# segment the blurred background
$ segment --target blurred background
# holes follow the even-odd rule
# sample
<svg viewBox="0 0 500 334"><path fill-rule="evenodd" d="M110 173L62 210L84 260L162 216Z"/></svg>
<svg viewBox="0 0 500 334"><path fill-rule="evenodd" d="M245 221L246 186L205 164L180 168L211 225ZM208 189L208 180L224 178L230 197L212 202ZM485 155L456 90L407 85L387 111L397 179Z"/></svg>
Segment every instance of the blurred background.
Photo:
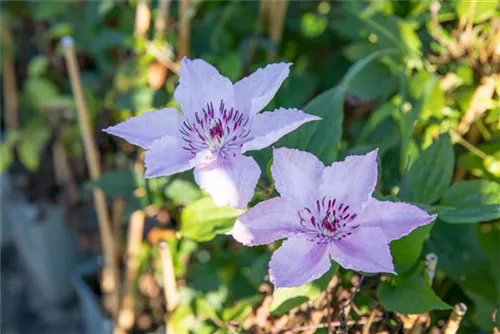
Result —
<svg viewBox="0 0 500 334"><path fill-rule="evenodd" d="M462 333L491 333L500 294L500 232L498 218L500 198L500 10L498 1L275 1L237 1L166 0L150 1L1 1L2 114L0 139L1 205L1 332L6 334L111 333L111 317L121 332L164 333L167 308L173 333L269 333L321 322L324 308L312 305L327 287L329 279L315 283L271 303L272 288L265 280L270 253L266 247L242 248L223 234L232 226L237 211L215 207L195 185L191 173L147 180L143 179L143 154L139 149L100 131L132 116L164 106L176 106L173 96L181 57L203 58L218 68L221 73L235 81L272 61L292 62L291 74L266 110L292 106L331 115L317 131L326 143L332 140L337 158L378 148L382 163L380 193L395 196L410 165L442 133L448 133L455 150L435 152L435 169L450 163L453 182L477 179L481 182L439 200L441 206L489 205L456 214L413 237L410 244L399 244L398 272L422 262L421 254L432 252L440 258L433 292L414 283L386 295L378 277L368 277L355 300L356 309L347 311L354 322L351 332L361 332L368 319L377 324L370 332L397 333L408 327L403 313L428 314L419 330L439 330L444 327L450 311L425 312L463 302L469 307L461 326ZM342 270L333 298L340 302L353 298L358 275ZM178 305L175 311L166 306L163 290L177 280ZM260 180L253 203L270 196L272 189L268 175ZM265 172L270 156L270 149L254 154ZM321 326L289 332L326 332ZM170 264L176 272L170 282L164 273ZM281 142L301 145L300 136ZM113 300L113 289L122 291L120 301ZM439 196L425 204L437 205ZM477 192L479 200L465 198Z"/></svg>

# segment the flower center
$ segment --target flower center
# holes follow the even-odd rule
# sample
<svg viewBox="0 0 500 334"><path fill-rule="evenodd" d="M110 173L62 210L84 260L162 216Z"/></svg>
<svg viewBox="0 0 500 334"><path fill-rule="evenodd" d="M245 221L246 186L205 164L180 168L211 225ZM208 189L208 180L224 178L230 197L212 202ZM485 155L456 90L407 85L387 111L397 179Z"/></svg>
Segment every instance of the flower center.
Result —
<svg viewBox="0 0 500 334"><path fill-rule="evenodd" d="M299 211L300 223L301 225L314 235L315 239L320 243L335 240L340 240L351 235L353 230L360 226L354 222L358 214L353 212L347 204L339 202L335 199L328 199L324 198L316 201L314 207L310 208L307 207Z"/></svg>
<svg viewBox="0 0 500 334"><path fill-rule="evenodd" d="M222 100L218 112L214 108L212 102L208 103L201 113L195 112L195 122L185 119L181 127L180 131L185 142L184 149L194 154L206 149L218 154L225 159L230 155L236 156L239 150L247 139L250 131L247 127L249 122L249 118L233 108L229 109L226 108Z"/></svg>

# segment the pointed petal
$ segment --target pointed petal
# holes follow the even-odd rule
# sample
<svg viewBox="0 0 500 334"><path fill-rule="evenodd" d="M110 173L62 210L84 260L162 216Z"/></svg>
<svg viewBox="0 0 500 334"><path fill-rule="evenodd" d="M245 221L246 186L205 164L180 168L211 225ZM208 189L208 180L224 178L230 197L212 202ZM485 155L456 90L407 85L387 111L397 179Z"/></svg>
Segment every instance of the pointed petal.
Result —
<svg viewBox="0 0 500 334"><path fill-rule="evenodd" d="M222 163L215 162L196 167L194 173L197 184L212 197L215 203L220 206L227 205L236 208L245 208L250 200L252 199L257 182L260 176L260 168L253 158L241 155Z"/></svg>
<svg viewBox="0 0 500 334"><path fill-rule="evenodd" d="M297 109L288 109L280 108L278 110L255 115L252 120L252 126L250 134L251 139L243 145L242 150L244 152L251 150L259 150L272 144L285 135L293 131L303 124L312 121L322 119L316 116L307 114Z"/></svg>
<svg viewBox="0 0 500 334"><path fill-rule="evenodd" d="M378 176L377 149L365 155L348 156L344 161L335 162L330 166L325 168L322 177L320 189L322 195L332 199L336 199L338 203L343 203L349 205L353 211L359 213L363 203L369 199L375 188Z"/></svg>
<svg viewBox="0 0 500 334"><path fill-rule="evenodd" d="M275 187L282 197L297 204L302 208L308 205L317 198L320 179L324 168L324 165L313 154L295 149L281 148L273 150L273 162L271 168L272 175L275 182Z"/></svg>
<svg viewBox="0 0 500 334"><path fill-rule="evenodd" d="M194 167L190 160L194 159L194 155L183 148L183 144L182 139L170 136L165 136L160 139L156 140L145 153L145 162L146 170L145 177L148 178L170 175L188 170Z"/></svg>
<svg viewBox="0 0 500 334"><path fill-rule="evenodd" d="M291 287L296 287L302 285L318 278L328 271L331 265L328 252L328 244L311 241L304 236L293 237L283 242L282 246L273 253L269 266L270 279L276 288Z"/></svg>
<svg viewBox="0 0 500 334"><path fill-rule="evenodd" d="M225 105L230 107L234 106L234 92L233 85L230 80L219 73L217 69L202 59L197 59L191 60L185 57L181 62L179 74L179 84L176 89L174 95L175 100L181 105L182 110L186 117L192 118L196 112L200 113L211 102L217 112L222 100Z"/></svg>
<svg viewBox="0 0 500 334"><path fill-rule="evenodd" d="M250 104L250 113L256 113L262 110L272 99L283 82L289 76L289 71L290 63L278 63L266 65L267 66L256 71L249 76L240 80L234 85L236 101L248 101Z"/></svg>
<svg viewBox="0 0 500 334"><path fill-rule="evenodd" d="M302 229L298 215L298 210L289 202L279 197L276 197L259 203L243 214L238 218L230 234L239 242L246 246L251 246L267 244L280 239L300 233Z"/></svg>
<svg viewBox="0 0 500 334"><path fill-rule="evenodd" d="M405 203L381 201L371 198L367 203L363 211L355 222L360 224L360 228L369 227L378 227L385 235L388 241L396 240L408 234L416 228L420 226L425 225L433 221L437 215L431 215L414 205Z"/></svg>
<svg viewBox="0 0 500 334"><path fill-rule="evenodd" d="M394 268L388 242L383 232L378 227L360 228L353 231L352 234L340 240L332 242L330 246L330 256L343 267L349 269L371 273L385 272L388 273L394 273Z"/></svg>
<svg viewBox="0 0 500 334"><path fill-rule="evenodd" d="M164 109L147 112L141 115L127 119L127 120L114 126L109 127L102 130L109 134L117 136L124 139L130 143L146 149L150 147L154 141L166 135L177 137L180 136L179 130L183 120L182 114L175 108L164 108Z"/></svg>

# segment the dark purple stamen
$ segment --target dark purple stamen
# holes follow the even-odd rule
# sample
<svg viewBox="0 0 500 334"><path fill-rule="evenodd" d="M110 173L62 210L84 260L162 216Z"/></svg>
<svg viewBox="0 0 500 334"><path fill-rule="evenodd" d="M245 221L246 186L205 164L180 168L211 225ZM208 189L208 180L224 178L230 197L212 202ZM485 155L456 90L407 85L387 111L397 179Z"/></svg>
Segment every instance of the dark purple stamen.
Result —
<svg viewBox="0 0 500 334"><path fill-rule="evenodd" d="M316 200L315 205L314 204L316 210L314 213L307 207L299 212L300 224L305 228L315 235L317 243L329 242L333 240L339 241L351 235L353 230L359 227L359 224L353 223L358 214L349 211L350 206L344 203L340 203L336 207L337 199L327 199L324 197L320 200Z"/></svg>
<svg viewBox="0 0 500 334"><path fill-rule="evenodd" d="M185 119L179 131L186 144L183 148L193 154L195 154L205 149L209 149L222 155L225 159L229 154L235 156L237 152L248 139L250 132L246 127L249 122L249 118L239 111L232 108L228 110L222 100L216 114L212 101L201 111L194 114L195 122Z"/></svg>

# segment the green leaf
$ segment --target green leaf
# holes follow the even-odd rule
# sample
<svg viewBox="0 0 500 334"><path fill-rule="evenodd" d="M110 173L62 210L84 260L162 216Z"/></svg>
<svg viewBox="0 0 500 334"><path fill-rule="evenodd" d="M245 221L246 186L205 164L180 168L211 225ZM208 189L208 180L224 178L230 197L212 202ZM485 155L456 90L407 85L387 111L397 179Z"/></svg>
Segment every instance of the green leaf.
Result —
<svg viewBox="0 0 500 334"><path fill-rule="evenodd" d="M15 143L19 138L21 134L17 131L8 131L6 138L0 144L0 172L4 172L11 164L13 162L14 156L13 152Z"/></svg>
<svg viewBox="0 0 500 334"><path fill-rule="evenodd" d="M500 303L500 263L499 259L500 249L500 222L497 221L496 223L488 224L484 224L478 228L478 236L481 247L484 251L490 270L492 277L496 284L496 300Z"/></svg>
<svg viewBox="0 0 500 334"><path fill-rule="evenodd" d="M469 0L459 0L456 7L456 11L459 18L465 20L470 19L471 15L473 15L473 23L479 23L486 20L490 18L496 14L496 10L499 3L498 1L486 1L482 0L482 1L477 0L473 1Z"/></svg>
<svg viewBox="0 0 500 334"><path fill-rule="evenodd" d="M206 197L192 203L185 207L181 215L181 234L186 237L198 241L208 241L213 239L218 234L224 233L231 229L234 224L235 219L245 211L232 208L217 206L210 197Z"/></svg>
<svg viewBox="0 0 500 334"><path fill-rule="evenodd" d="M392 72L389 67L379 62L370 62L363 70L362 75L355 76L347 89L347 93L354 95L364 101L375 99L384 96L388 96L396 91L398 84L398 79Z"/></svg>
<svg viewBox="0 0 500 334"><path fill-rule="evenodd" d="M441 213L440 219L450 223L475 223L500 218L500 184L491 181L483 180L467 180L456 183L444 192L443 197L440 204L447 206L455 207L456 209Z"/></svg>
<svg viewBox="0 0 500 334"><path fill-rule="evenodd" d="M263 300L263 295L256 295L250 297L244 298L236 302L233 306L228 308L224 308L222 312L222 319L225 321L231 321L231 320L240 322L244 320L252 310L256 306Z"/></svg>
<svg viewBox="0 0 500 334"><path fill-rule="evenodd" d="M394 240L390 245L396 270L398 274L405 274L411 269L420 258L425 240L427 240L433 225L433 223L420 227L413 231L408 235L398 240Z"/></svg>
<svg viewBox="0 0 500 334"><path fill-rule="evenodd" d="M377 297L386 311L399 312L405 314L418 314L434 310L443 310L450 309L451 306L443 302L433 291L430 285L422 275L418 274L402 278L397 278L392 282L382 282L377 289Z"/></svg>
<svg viewBox="0 0 500 334"><path fill-rule="evenodd" d="M431 204L439 200L443 193L449 185L453 175L454 165L454 152L448 135L441 135L439 139L423 152L413 164L408 172L405 176L401 184L399 196L402 200L425 204Z"/></svg>
<svg viewBox="0 0 500 334"><path fill-rule="evenodd" d="M194 201L199 199L203 196L201 191L198 186L189 181L178 178L174 178L167 186L165 190L165 194L172 200L174 204L179 205L186 205Z"/></svg>
<svg viewBox="0 0 500 334"><path fill-rule="evenodd" d="M299 129L284 137L276 146L281 146L292 147L312 153L325 163L329 164L337 158L342 136L343 110L344 96L354 79L373 61L381 57L399 52L394 49L385 49L373 53L351 66L339 85L321 94L312 100L304 109L306 113L317 115L323 119L302 125Z"/></svg>
<svg viewBox="0 0 500 334"><path fill-rule="evenodd" d="M68 11L68 8L74 3L68 2L59 3L53 2L38 2L33 4L34 8L33 7L32 13L35 19L41 21L46 20L53 19L58 16L62 15Z"/></svg>
<svg viewBox="0 0 500 334"><path fill-rule="evenodd" d="M472 207L460 208L439 214L439 218L444 221L448 223L460 224L473 223L488 221L500 218L500 204L492 204L488 205L484 205L476 207Z"/></svg>
<svg viewBox="0 0 500 334"><path fill-rule="evenodd" d="M486 255L478 237L478 230L482 228L482 225L468 224L458 225L445 223L439 220L434 225L429 241L426 244L426 252L434 252L438 257L438 267L450 278L468 291L482 296L493 302L497 302L497 293L494 288L496 284L494 278L491 274L489 261Z"/></svg>
<svg viewBox="0 0 500 334"><path fill-rule="evenodd" d="M35 108L42 109L46 107L45 103L47 100L57 96L58 94L58 89L56 85L48 79L41 77L30 77L25 84L25 92L29 101Z"/></svg>
<svg viewBox="0 0 500 334"><path fill-rule="evenodd" d="M18 148L19 158L21 162L28 170L33 171L37 170L39 166L40 160L42 156L42 151L50 138L51 134L50 129L42 126L36 123L32 123L24 130L22 136L22 140L19 144L17 148Z"/></svg>
<svg viewBox="0 0 500 334"><path fill-rule="evenodd" d="M131 196L135 189L137 189L137 185L136 176L131 168L127 168L119 169L108 172L104 174L97 180L88 182L86 186L93 188L100 188L107 196L114 197L120 197Z"/></svg>
<svg viewBox="0 0 500 334"><path fill-rule="evenodd" d="M271 315L277 315L283 314L285 313L309 300L316 298L327 288L328 284L337 270L339 265L335 263L332 263L332 268L320 278L314 281L295 288L282 288L274 292L271 307Z"/></svg>
<svg viewBox="0 0 500 334"><path fill-rule="evenodd" d="M500 163L500 151L498 148L498 142L492 142L490 143L485 143L477 146L478 150L479 149L490 156L486 159L479 157L471 152L467 152L461 155L458 160L460 166L475 176L488 179L496 182L500 183L500 175L498 166Z"/></svg>
<svg viewBox="0 0 500 334"><path fill-rule="evenodd" d="M493 310L498 309L499 306L498 303L494 303L483 297L472 293L467 293L467 296L472 299L474 304L474 308L472 311L472 318L475 324L477 324L481 329L487 333L493 333L492 323L492 316ZM500 327L500 317L497 312L496 320L495 323L497 327Z"/></svg>
<svg viewBox="0 0 500 334"><path fill-rule="evenodd" d="M275 107L294 108L302 105L310 99L316 87L318 82L318 77L311 75L293 75L292 73L284 83L277 93L275 99Z"/></svg>
<svg viewBox="0 0 500 334"><path fill-rule="evenodd" d="M30 62L28 66L28 75L31 77L35 77L40 76L45 74L48 66L48 60L46 56L42 56L40 55L35 57L30 61Z"/></svg>
<svg viewBox="0 0 500 334"><path fill-rule="evenodd" d="M441 200L441 204L460 208L461 207L474 207L487 204L500 204L500 184L486 180L466 180L453 184L450 188L445 191Z"/></svg>

